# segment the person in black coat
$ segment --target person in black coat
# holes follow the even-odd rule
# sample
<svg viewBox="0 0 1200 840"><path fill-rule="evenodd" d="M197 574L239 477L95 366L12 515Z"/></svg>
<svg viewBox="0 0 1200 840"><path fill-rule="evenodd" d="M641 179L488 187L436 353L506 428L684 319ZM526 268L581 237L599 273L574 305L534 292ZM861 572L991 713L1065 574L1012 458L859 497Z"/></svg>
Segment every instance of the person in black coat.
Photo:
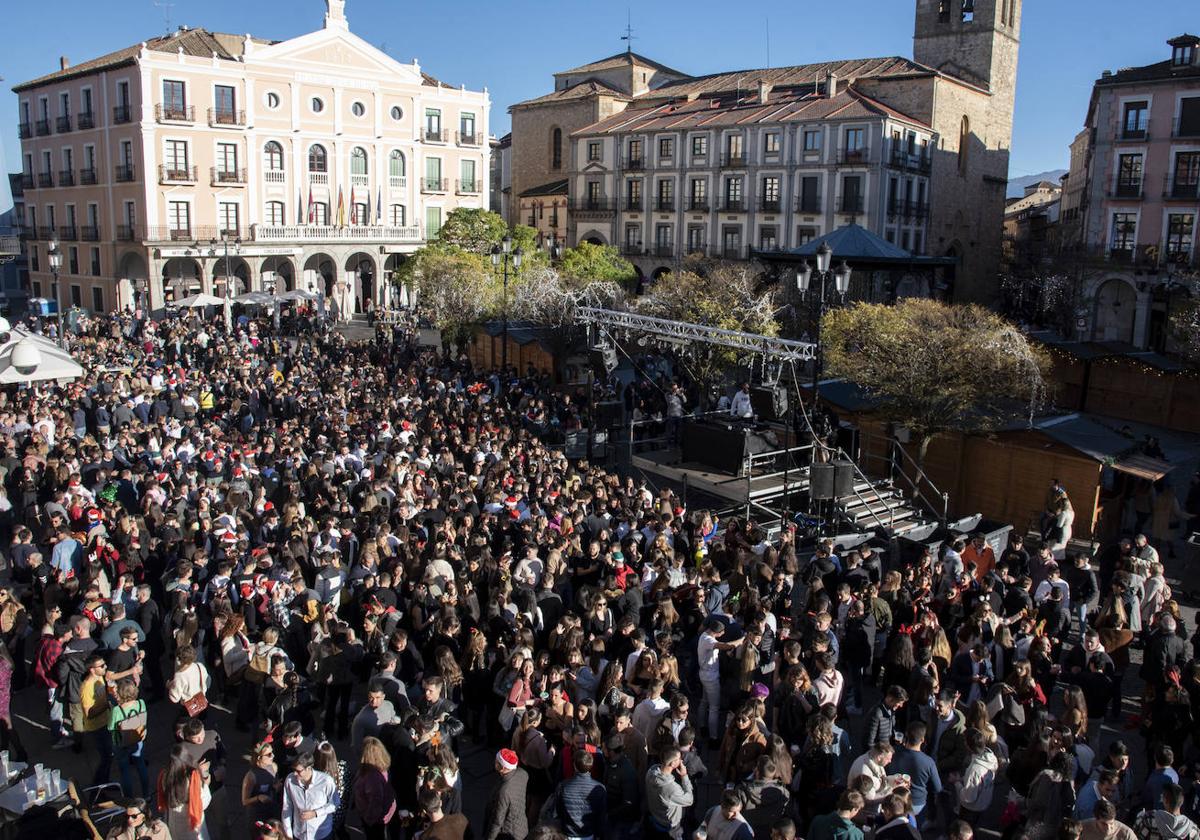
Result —
<svg viewBox="0 0 1200 840"><path fill-rule="evenodd" d="M863 685L866 673L870 674L875 643L876 625L873 613L866 611L862 600L853 600L849 606L840 663L846 674L850 694L846 710L853 714L861 713L863 700Z"/></svg>
<svg viewBox="0 0 1200 840"><path fill-rule="evenodd" d="M1139 674L1146 683L1160 689L1164 686L1167 680L1167 670L1173 667L1181 670L1187 659L1185 642L1176 633L1176 623L1174 617L1169 614L1163 614L1158 619L1157 626L1150 635L1146 645L1143 664Z"/></svg>

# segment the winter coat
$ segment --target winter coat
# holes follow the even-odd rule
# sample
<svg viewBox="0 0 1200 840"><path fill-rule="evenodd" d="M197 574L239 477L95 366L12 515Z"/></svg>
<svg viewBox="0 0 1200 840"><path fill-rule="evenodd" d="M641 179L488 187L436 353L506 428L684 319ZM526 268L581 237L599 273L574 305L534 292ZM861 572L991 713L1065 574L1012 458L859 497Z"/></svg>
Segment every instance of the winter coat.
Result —
<svg viewBox="0 0 1200 840"><path fill-rule="evenodd" d="M483 840L523 840L530 833L526 813L526 793L528 782L528 775L524 769L519 767L502 777L493 792L485 810Z"/></svg>
<svg viewBox="0 0 1200 840"><path fill-rule="evenodd" d="M968 761L960 779L955 785L960 807L973 813L984 813L991 805L996 773L999 767L999 761L990 749L986 749L981 752L973 755Z"/></svg>

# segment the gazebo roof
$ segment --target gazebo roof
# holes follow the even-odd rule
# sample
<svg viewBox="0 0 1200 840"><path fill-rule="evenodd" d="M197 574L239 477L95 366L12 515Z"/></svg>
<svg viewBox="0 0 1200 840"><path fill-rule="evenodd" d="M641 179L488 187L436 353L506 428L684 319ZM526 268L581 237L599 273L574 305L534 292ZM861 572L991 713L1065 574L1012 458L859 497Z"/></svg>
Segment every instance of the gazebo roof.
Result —
<svg viewBox="0 0 1200 840"><path fill-rule="evenodd" d="M827 243L832 250L834 261L845 260L855 267L871 265L883 266L892 265L935 266L956 264L956 258L918 256L888 241L858 224L852 223L836 229L797 248L788 250L757 253L758 258L769 260L775 259L790 262L814 258L822 244Z"/></svg>

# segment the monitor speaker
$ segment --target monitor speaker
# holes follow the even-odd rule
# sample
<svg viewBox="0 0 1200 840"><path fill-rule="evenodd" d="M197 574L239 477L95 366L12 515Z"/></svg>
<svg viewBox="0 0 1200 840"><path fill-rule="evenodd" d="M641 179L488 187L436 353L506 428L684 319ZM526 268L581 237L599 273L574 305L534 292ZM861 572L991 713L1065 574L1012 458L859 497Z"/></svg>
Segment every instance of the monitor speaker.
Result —
<svg viewBox="0 0 1200 840"><path fill-rule="evenodd" d="M834 497L840 499L852 495L854 491L855 475L854 464L849 461L839 461L833 463L834 471Z"/></svg>
<svg viewBox="0 0 1200 840"><path fill-rule="evenodd" d="M762 420L782 420L786 418L788 407L788 396L785 387L759 385L752 387L751 392L752 406L757 417Z"/></svg>
<svg viewBox="0 0 1200 840"><path fill-rule="evenodd" d="M810 468L810 498L815 501L822 501L834 499L835 466L831 463L815 463Z"/></svg>

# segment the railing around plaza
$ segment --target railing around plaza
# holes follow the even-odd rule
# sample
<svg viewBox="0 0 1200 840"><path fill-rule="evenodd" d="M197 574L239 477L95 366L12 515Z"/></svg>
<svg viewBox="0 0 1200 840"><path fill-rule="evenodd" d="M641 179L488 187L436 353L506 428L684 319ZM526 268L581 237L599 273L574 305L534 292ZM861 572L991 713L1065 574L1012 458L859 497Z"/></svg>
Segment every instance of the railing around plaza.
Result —
<svg viewBox="0 0 1200 840"><path fill-rule="evenodd" d="M350 226L346 227L324 226L278 226L252 225L250 231L250 240L257 242L354 242L360 241L420 243L422 239L419 225L414 225L401 227L391 226Z"/></svg>

